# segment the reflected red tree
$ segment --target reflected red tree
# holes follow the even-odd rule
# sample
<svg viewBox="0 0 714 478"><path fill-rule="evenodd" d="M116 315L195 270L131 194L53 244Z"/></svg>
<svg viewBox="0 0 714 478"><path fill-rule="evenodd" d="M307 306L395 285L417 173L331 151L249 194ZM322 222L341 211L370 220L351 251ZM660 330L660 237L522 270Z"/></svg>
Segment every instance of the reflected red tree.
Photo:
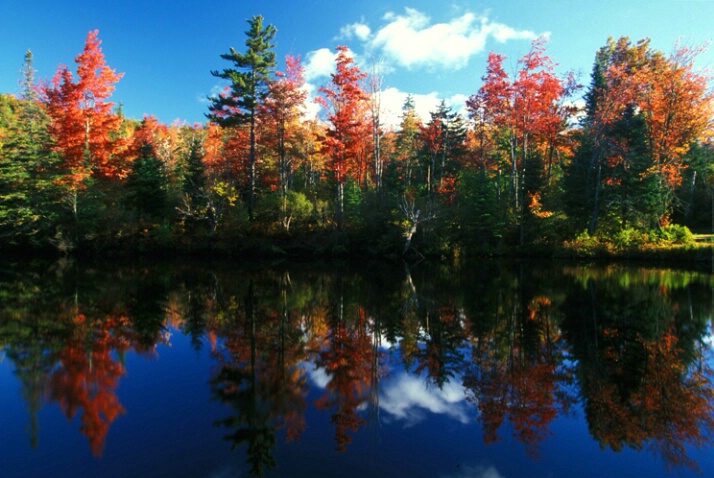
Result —
<svg viewBox="0 0 714 478"><path fill-rule="evenodd" d="M572 401L563 390L571 379L562 366L562 345L559 332L553 323L551 299L543 296L533 298L527 305L524 318L519 321L516 315L501 321L502 330L495 330L492 337L480 337L473 351L473 366L464 377L464 384L470 393L469 400L478 405L485 443L490 444L500 440L498 433L506 418L512 423L514 437L526 445L526 452L532 457L538 457L540 444L548 437L550 424L558 414L559 408L567 411Z"/></svg>
<svg viewBox="0 0 714 478"><path fill-rule="evenodd" d="M710 444L714 435L714 392L711 381L712 371L702 362L687 366L682 359L682 353L673 326L657 339L648 341L638 335L635 343L623 346L622 341L613 339L603 355L610 373L598 380L591 388L590 402L588 408L592 434L603 445L619 452L625 445L638 450L646 447L662 458L667 468L685 467L697 470L698 464L687 456L686 448L689 444L698 447ZM632 390L625 388L611 377L623 376L632 372L623 369L623 353L628 354L643 354L639 361L641 365L639 386ZM615 329L607 329L605 335L612 338L618 334Z"/></svg>
<svg viewBox="0 0 714 478"><path fill-rule="evenodd" d="M380 353L373 348L372 335L369 330L369 321L366 311L361 307L357 308L355 319L351 320L344 317L344 305L342 297L337 306L336 321L328 332L326 348L319 352L316 366L323 369L330 377L325 394L314 402L318 410L337 409L330 420L335 426L335 438L338 451L345 451L352 438L349 432L355 432L367 422L358 413L358 408L369 401L374 374L379 372L373 369L378 362L374 360L373 354Z"/></svg>
<svg viewBox="0 0 714 478"><path fill-rule="evenodd" d="M59 354L59 366L52 373L49 379L49 394L51 399L57 403L70 421L81 412L80 431L88 438L93 454L97 456L101 455L109 428L119 415L125 412L115 392L120 378L126 373L123 364L114 358L113 354L121 354L127 351L130 345L123 332L128 323L127 317L109 317L103 320L93 320L80 313L74 318L75 328L73 335Z"/></svg>

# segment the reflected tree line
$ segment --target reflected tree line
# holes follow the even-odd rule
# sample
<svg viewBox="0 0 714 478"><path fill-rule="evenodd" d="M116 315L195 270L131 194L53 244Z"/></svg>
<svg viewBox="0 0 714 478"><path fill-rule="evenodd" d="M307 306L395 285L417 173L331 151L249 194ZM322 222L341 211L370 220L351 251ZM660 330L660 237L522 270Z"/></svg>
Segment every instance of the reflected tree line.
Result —
<svg viewBox="0 0 714 478"><path fill-rule="evenodd" d="M193 348L210 352L213 366L209 383L215 400L226 405L226 417L215 424L225 429L225 440L245 450L253 473L259 475L276 465L273 454L278 438L298 440L306 427L306 413L311 406L330 416L337 450L345 451L357 431L377 421L381 382L400 367L424 379L428 387L442 388L451 382L463 388L480 421L483 441L494 444L510 432L535 459L555 417L575 413L576 405L583 408L591 435L602 447L618 451L626 447L654 451L668 467L697 467L685 448L709 445L714 432L714 396L710 358L713 277L709 274L674 270L565 266L542 268L531 264L494 262L454 269L434 266L317 270L303 266L264 269L180 266L96 269L62 261L50 267L9 267L0 271L0 345L20 381L30 417L30 440L37 445L38 412L47 402L57 403L68 419L77 418L94 454L101 455L111 423L126 412L115 391L126 372L124 358L128 351L149 357L177 331L190 337ZM311 372L325 375L324 389L309 380Z"/></svg>

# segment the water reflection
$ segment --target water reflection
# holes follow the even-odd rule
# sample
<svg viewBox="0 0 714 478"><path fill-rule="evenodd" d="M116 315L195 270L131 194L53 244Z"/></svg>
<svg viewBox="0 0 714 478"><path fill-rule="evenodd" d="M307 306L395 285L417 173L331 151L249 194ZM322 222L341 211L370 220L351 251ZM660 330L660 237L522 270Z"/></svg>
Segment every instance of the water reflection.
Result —
<svg viewBox="0 0 714 478"><path fill-rule="evenodd" d="M626 267L541 267L493 262L454 270L439 266L366 268L320 271L303 266L268 269L178 266L100 269L69 263L4 268L0 277L0 344L14 367L29 414L30 443L36 447L39 411L45 403L56 403L69 420L79 417L78 427L95 455L101 455L111 426L127 412L116 391L126 371L124 357L130 352L152 358L158 346L171 344L171 330L190 336L195 351L208 350L213 366L209 383L213 400L223 405L223 417L215 422L227 442L246 455L252 474L261 475L276 466L275 450L279 440L298 441L306 429L309 409L329 416L336 450L346 451L355 436L381 420L400 420L412 426L428 413L443 414L465 424L477 418L484 442L491 445L510 433L533 459L538 459L556 418L582 409L591 435L603 448L649 450L661 458L667 468L698 468L687 451L709 445L714 431L714 396L709 358L713 279L710 274Z"/></svg>
<svg viewBox="0 0 714 478"><path fill-rule="evenodd" d="M711 313L710 302L695 300L695 296L700 290L693 286L693 278L686 274L668 275L655 270L636 275L604 270L585 274L571 271L583 288L583 295L569 295L564 305L565 319L563 323L574 358L578 360L577 377L586 416L593 437L603 445L618 451L627 446L638 450L646 447L662 457L667 467L681 466L697 467L687 455L685 445L702 446L710 441L714 425L714 411L710 368L705 360L709 347L705 345ZM577 320L576 310L586 311L585 320Z"/></svg>

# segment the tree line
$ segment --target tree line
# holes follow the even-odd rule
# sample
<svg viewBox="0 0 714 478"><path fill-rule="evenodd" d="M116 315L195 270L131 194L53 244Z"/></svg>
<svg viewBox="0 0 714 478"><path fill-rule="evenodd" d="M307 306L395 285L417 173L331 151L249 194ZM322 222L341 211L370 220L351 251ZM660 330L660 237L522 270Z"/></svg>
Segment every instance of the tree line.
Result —
<svg viewBox="0 0 714 478"><path fill-rule="evenodd" d="M232 48L220 56L229 66L209 73L225 82L225 90L210 98L206 124L163 124L154 117L128 119L110 97L121 76L106 64L97 31L89 32L83 52L76 57L76 73L62 65L51 80L36 82L31 51L26 52L19 95L0 94L0 237L4 245L52 246L62 251L167 249L335 253L365 251L380 254L452 254L456 251L479 253L594 239L628 242L688 240L692 231L710 231L714 180L711 135L713 101L708 73L695 70L695 59L702 49L677 46L669 56L652 48L649 40L611 39L596 53L589 86L584 88L573 73L557 76L544 38L535 40L510 74L504 67L505 56L491 52L479 89L467 99L465 117L444 101L426 118L418 117L413 96L405 100L398 128L385 127L381 105L382 76L361 70L347 47L339 46L331 80L317 91L323 115L311 118L305 114L308 97L300 57L286 56L284 71L276 71L275 28L258 15L249 20L244 53ZM584 92L584 107L576 99Z"/></svg>

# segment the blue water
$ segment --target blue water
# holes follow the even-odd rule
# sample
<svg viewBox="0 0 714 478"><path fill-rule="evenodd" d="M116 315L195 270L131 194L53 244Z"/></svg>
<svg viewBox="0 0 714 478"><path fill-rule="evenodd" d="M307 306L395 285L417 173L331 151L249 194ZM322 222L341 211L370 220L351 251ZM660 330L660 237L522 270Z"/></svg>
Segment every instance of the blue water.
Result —
<svg viewBox="0 0 714 478"><path fill-rule="evenodd" d="M378 400L372 404L362 399L357 411L364 421L356 431L347 431L352 441L340 452L335 441L334 409L320 410L317 405L332 377L325 369L308 360L299 364L307 384L305 427L297 440L287 441L285 428L278 428L272 456L276 467L264 470L266 477L380 477L505 478L714 476L714 455L711 448L687 447L687 454L698 466L702 473L676 466L669 472L661 457L646 449L639 451L626 446L619 453L601 445L591 436L580 399L566 412L561 409L547 427L545 438L531 448L515 438L514 426L507 418L498 430L499 441L486 445L478 405L466 399L469 395L458 372L440 387L405 364L398 346L381 348L382 375L378 385ZM171 338L144 354L130 350L121 355L113 351L113 360L123 363L125 373L119 377L115 393L125 412L111 424L99 456L95 456L81 426L81 411L70 421L49 394L43 395L37 417L39 428L36 448L31 447L30 414L13 361L6 357L0 362L0 474L3 478L30 477L202 477L211 478L250 476L246 445L235 448L223 438L230 431L215 424L235 412L231 407L216 400L210 384L219 366L207 334L202 335L199 350L181 330L168 325ZM577 366L575 361L564 361L563 366ZM223 339L218 339L217 348L223 347Z"/></svg>
<svg viewBox="0 0 714 478"><path fill-rule="evenodd" d="M331 476L352 477L377 476L506 478L511 477L647 477L669 476L658 459L627 449L619 453L601 449L591 438L578 407L568 416L559 416L549 425L550 434L542 444L538 458L525 456L525 446L512 438L508 424L500 429L501 441L489 446L484 445L476 407L465 400L458 384L439 391L393 364L395 372L381 383L379 416L355 433L346 453L335 451L334 433L329 414L309 406L306 416L307 426L299 441L287 443L284 436L279 435L274 455L277 466L265 475L299 477ZM39 413L40 430L38 446L32 450L27 428L29 419L11 364L6 359L0 365L0 455L4 477L198 477L215 478L248 475L244 449L231 450L230 444L222 440L224 430L212 425L226 414L227 408L211 399L208 383L212 366L208 348L195 352L186 337L174 330L170 346L160 345L151 357L129 353L125 360L127 373L122 379L116 393L127 412L112 424L101 458L92 455L87 439L79 431L78 419L69 422L55 404L46 404ZM692 450L689 455L698 462L705 477L714 473L714 459L710 450ZM321 394L320 377L310 380L311 392L307 401L309 405ZM675 476L697 476L694 472L678 469Z"/></svg>

